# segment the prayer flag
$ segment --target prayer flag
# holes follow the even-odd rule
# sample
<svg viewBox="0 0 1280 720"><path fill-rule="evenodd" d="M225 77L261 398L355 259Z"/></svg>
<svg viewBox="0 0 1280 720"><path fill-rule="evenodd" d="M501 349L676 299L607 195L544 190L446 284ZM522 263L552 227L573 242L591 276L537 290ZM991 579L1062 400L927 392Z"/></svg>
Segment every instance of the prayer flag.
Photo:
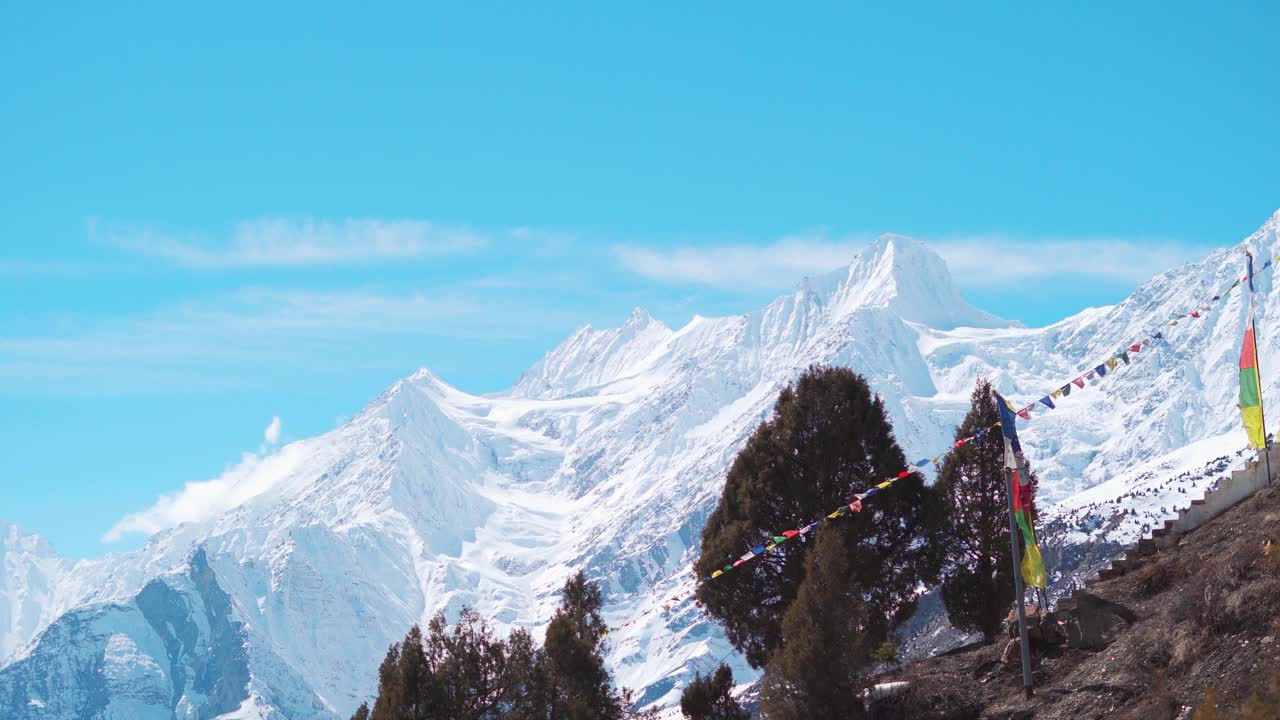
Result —
<svg viewBox="0 0 1280 720"><path fill-rule="evenodd" d="M1263 428L1264 422L1259 380L1253 310L1253 299L1251 294L1250 305L1249 324L1246 328L1239 361L1240 389L1238 402L1251 447L1261 449L1267 447ZM1250 272L1252 260L1250 255ZM1252 291L1252 281L1249 287Z"/></svg>
<svg viewBox="0 0 1280 720"><path fill-rule="evenodd" d="M1085 381L1082 376L1072 381L1078 388L1085 388Z"/></svg>
<svg viewBox="0 0 1280 720"><path fill-rule="evenodd" d="M1049 396L1045 396L1039 401L1051 409L1055 409L1055 405L1052 400Z"/></svg>
<svg viewBox="0 0 1280 720"><path fill-rule="evenodd" d="M1017 468L1016 454L1021 452L1016 430L1016 422L1013 409L1006 399L993 390L996 397L996 401L1000 414L1000 421L1005 451L1005 457L1006 467Z"/></svg>

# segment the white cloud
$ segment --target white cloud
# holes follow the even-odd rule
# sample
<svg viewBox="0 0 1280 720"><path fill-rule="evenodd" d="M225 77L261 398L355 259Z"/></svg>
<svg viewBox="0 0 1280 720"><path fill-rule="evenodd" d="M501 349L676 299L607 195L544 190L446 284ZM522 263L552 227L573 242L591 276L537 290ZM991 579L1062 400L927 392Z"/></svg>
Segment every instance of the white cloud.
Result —
<svg viewBox="0 0 1280 720"><path fill-rule="evenodd" d="M470 338L496 340L526 337L549 324L560 326L574 322L566 310L550 308L528 298L496 299L474 290L453 288L430 294L419 292L388 294L367 290L328 292L251 288L126 315L106 318L70 318L45 333L0 337L0 391L34 388L37 381L84 383L90 387L114 389L213 388L252 385L262 369L320 368L380 362L368 353L368 342L381 338Z"/></svg>
<svg viewBox="0 0 1280 720"><path fill-rule="evenodd" d="M866 242L866 238L853 238L835 241L801 236L789 236L767 245L724 245L712 247L689 247L659 250L625 245L615 247L614 251L624 266L638 274L663 281L691 283L729 288L775 288L792 286L803 276L827 271L849 263Z"/></svg>
<svg viewBox="0 0 1280 720"><path fill-rule="evenodd" d="M161 496L150 508L126 516L114 524L102 537L103 542L115 542L129 534L138 533L149 535L188 522L197 522L217 517L269 489L287 477L305 457L305 451L288 447L268 457L246 452L239 462L216 478L206 481L189 482L179 491Z"/></svg>
<svg viewBox="0 0 1280 720"><path fill-rule="evenodd" d="M1098 238L1026 241L996 235L948 237L926 243L944 258L952 274L960 286L980 286L1060 275L1085 276L1111 281L1140 282L1205 253L1203 249L1178 241ZM613 250L623 266L637 274L666 282L696 284L731 289L779 289L794 286L800 277L833 270L849 263L867 243L867 238L857 237L831 240L820 237L789 236L765 245L734 245L656 249L633 246L616 246Z"/></svg>
<svg viewBox="0 0 1280 720"><path fill-rule="evenodd" d="M1097 238L1033 241L1022 241L1001 236L948 237L930 244L946 261L953 276L962 285L979 286L1065 275L1128 283L1141 283L1160 273L1204 255L1208 250L1174 240Z"/></svg>
<svg viewBox="0 0 1280 720"><path fill-rule="evenodd" d="M261 218L237 224L227 237L214 239L171 233L149 225L115 224L89 220L90 237L119 249L164 260L181 266L204 269L382 262L452 255L476 250L490 242L486 236L468 229L418 220L391 220L372 218L332 221L315 219Z"/></svg>
<svg viewBox="0 0 1280 720"><path fill-rule="evenodd" d="M271 421L264 431L263 435L265 442L269 445L273 445L278 444L280 437L281 422L279 416L273 416Z"/></svg>

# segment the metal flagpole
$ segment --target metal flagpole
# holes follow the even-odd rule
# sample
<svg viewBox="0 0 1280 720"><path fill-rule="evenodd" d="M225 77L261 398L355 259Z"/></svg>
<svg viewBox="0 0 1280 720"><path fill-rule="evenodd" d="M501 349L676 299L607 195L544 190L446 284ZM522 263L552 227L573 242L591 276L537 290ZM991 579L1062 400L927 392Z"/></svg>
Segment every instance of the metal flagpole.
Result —
<svg viewBox="0 0 1280 720"><path fill-rule="evenodd" d="M1016 480L1011 469L1006 468L1007 491L1009 510L1011 541L1011 557L1014 575L1023 679L1024 697L1029 700L1033 695L1033 686L1030 661L1030 652L1024 604L1025 598L1023 580L1021 573L1018 532L1014 515L1013 484Z"/></svg>
<svg viewBox="0 0 1280 720"><path fill-rule="evenodd" d="M1255 371L1258 377L1258 386L1261 423L1264 440L1264 459L1268 480L1267 485L1271 484L1273 478L1269 461L1269 454L1270 440L1266 430L1265 417L1265 404L1262 399L1262 389L1261 372L1258 347L1258 334L1256 328L1254 287L1253 282L1253 255L1246 247L1245 252L1248 259L1248 280L1250 295L1250 304L1249 308L1251 329L1254 335L1255 365Z"/></svg>

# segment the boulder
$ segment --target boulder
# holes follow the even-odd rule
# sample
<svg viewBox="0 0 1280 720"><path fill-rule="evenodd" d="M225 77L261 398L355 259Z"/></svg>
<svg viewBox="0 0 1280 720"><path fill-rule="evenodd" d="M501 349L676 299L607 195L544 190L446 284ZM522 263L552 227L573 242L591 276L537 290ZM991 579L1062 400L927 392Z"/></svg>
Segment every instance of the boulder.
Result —
<svg viewBox="0 0 1280 720"><path fill-rule="evenodd" d="M1027 605L1025 608L1025 615L1028 629L1029 637L1033 642L1037 640L1040 613L1039 608L1035 605ZM1006 627L1009 637L1015 639L1019 637L1017 608L1015 606L1010 610L1006 620Z"/></svg>
<svg viewBox="0 0 1280 720"><path fill-rule="evenodd" d="M1077 592L1075 596L1076 606L1068 619L1065 629L1068 646L1073 648L1095 650L1107 647L1118 632L1137 620L1137 615L1128 607L1087 592Z"/></svg>

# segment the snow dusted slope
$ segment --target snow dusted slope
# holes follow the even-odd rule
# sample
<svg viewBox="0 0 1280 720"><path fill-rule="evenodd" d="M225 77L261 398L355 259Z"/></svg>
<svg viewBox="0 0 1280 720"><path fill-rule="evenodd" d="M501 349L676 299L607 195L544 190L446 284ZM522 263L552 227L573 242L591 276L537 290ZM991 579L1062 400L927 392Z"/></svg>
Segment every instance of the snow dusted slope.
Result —
<svg viewBox="0 0 1280 720"><path fill-rule="evenodd" d="M374 691L374 671L388 644L438 609L471 605L504 626L544 626L565 576L580 568L605 585L608 619L616 624L662 606L664 598L691 586L689 568L703 522L716 501L728 463L756 424L766 416L779 389L811 363L845 364L866 375L891 412L897 437L911 458L931 457L947 447L976 377L986 375L1016 401L1029 401L1081 374L1080 361L1099 362L1178 312L1197 306L1239 276L1240 250L1220 250L1204 261L1155 278L1116 307L1090 310L1046 328L1025 329L972 307L956 291L941 259L920 242L888 235L869 245L847 268L809 279L765 308L733 318L698 318L673 331L638 311L617 330L581 329L524 374L510 391L483 398L462 393L424 370L397 382L343 427L236 469L232 499L200 520L157 534L142 551L70 565L6 529L5 564L28 569L23 584L7 577L1 597L8 618L0 654L12 656L0 673L0 716L68 718L68 698L124 693L92 673L66 675L58 698L45 686L34 696L35 671L64 657L114 663L112 672L147 674L155 639L127 611L157 578L190 577L196 547L208 569L197 574L227 596L224 618L241 632L249 680L233 683L240 704L223 717L344 718ZM1023 430L1046 499L1064 499L1203 438L1221 437L1224 455L1235 440L1235 357L1244 308L1237 292L1204 319L1181 325L1101 383L1060 400L1060 409L1037 416ZM687 603L611 634L611 661L620 682L641 691L645 703L671 704L694 670L706 670L729 649L718 629ZM1273 283L1269 274L1260 280L1263 367L1275 366ZM138 715L172 712L181 701L176 684L127 696ZM1278 215L1246 242L1263 257L1279 254ZM731 654L740 681L753 675ZM178 594L195 591L175 579Z"/></svg>

